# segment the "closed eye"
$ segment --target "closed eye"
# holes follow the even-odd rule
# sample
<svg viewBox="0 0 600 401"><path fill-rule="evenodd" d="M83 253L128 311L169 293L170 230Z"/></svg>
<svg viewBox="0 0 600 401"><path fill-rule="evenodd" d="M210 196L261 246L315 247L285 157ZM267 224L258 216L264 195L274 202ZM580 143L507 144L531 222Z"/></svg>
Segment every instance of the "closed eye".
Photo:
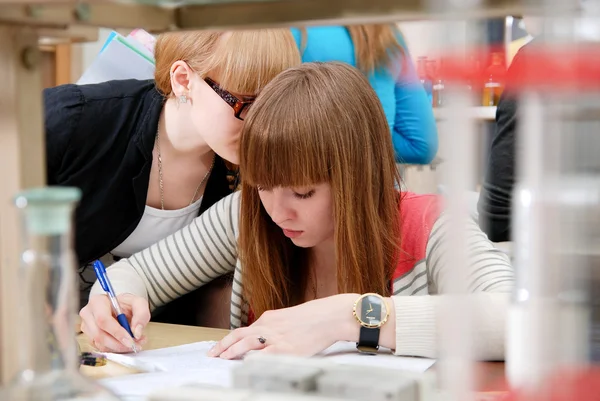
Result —
<svg viewBox="0 0 600 401"><path fill-rule="evenodd" d="M294 192L294 196L300 199L307 199L313 196L315 192L315 190L310 190L309 192L303 193Z"/></svg>

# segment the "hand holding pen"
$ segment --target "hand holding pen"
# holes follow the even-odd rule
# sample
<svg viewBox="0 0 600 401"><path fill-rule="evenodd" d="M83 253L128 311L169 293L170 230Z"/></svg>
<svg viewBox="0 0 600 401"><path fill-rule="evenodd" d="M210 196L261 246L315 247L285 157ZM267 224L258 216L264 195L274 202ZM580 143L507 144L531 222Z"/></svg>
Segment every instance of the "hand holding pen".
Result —
<svg viewBox="0 0 600 401"><path fill-rule="evenodd" d="M122 294L117 297L106 273L105 266L99 261L95 261L93 265L99 282L106 295L93 295L86 306L81 310L80 315L82 319L81 329L87 336L91 338L94 345L99 351L122 352L137 352L145 341L143 330L151 318L147 299L129 294Z"/></svg>
<svg viewBox="0 0 600 401"><path fill-rule="evenodd" d="M134 341L135 337L132 331L126 316L122 311L111 283L106 273L105 265L99 260L95 260L93 264L96 275L103 289L107 294L111 303L113 310L120 325L126 330ZM133 340L131 343L131 347L134 353L137 353L137 349Z"/></svg>

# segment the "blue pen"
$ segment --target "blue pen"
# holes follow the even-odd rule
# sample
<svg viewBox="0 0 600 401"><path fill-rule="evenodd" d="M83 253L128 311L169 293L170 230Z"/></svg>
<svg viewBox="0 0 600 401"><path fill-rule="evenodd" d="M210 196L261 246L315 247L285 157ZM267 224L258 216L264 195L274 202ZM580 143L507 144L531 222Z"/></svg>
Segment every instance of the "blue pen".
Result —
<svg viewBox="0 0 600 401"><path fill-rule="evenodd" d="M113 288L108 278L104 264L99 260L93 261L93 266L97 277L103 289L107 294L110 300L118 321L121 326L130 334L132 338L136 339L135 338L128 321L119 304ZM132 343L132 349L134 353L138 353L135 344L136 343Z"/></svg>

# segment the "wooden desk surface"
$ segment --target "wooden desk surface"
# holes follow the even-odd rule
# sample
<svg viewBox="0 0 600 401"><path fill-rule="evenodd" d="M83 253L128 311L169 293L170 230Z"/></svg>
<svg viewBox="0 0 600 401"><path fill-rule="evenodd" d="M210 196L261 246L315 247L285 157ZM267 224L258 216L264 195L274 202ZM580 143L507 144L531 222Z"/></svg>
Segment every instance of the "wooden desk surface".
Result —
<svg viewBox="0 0 600 401"><path fill-rule="evenodd" d="M201 341L214 341L219 340L227 334L228 330L166 324L150 322L146 329L146 335L148 340L143 349L148 350L180 345ZM506 391L507 387L505 376L504 363L498 362L488 362L484 363L477 363L475 367L475 390L490 396ZM109 361L106 366L98 367L82 366L81 371L87 376L98 379L138 373L135 369L130 369ZM93 348L85 335L80 333L77 338L82 351L92 351ZM477 398L482 401L485 398Z"/></svg>
<svg viewBox="0 0 600 401"><path fill-rule="evenodd" d="M228 330L198 327L174 325L150 322L147 327L145 333L149 341L144 345L143 349L148 350L168 347L192 343L202 341L216 341L221 339L229 332ZM99 367L85 366L81 366L81 371L86 375L98 379L138 373L137 371L109 361L107 365ZM77 340L83 352L94 350L88 338L82 333L77 336Z"/></svg>

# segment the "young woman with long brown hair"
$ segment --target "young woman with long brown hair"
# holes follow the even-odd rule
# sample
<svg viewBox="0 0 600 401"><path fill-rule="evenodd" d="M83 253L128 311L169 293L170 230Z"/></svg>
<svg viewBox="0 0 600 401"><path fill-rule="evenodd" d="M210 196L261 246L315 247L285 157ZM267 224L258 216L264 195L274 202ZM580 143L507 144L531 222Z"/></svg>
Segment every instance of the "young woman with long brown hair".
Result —
<svg viewBox="0 0 600 401"><path fill-rule="evenodd" d="M299 29L293 28L292 32L300 49L303 62L322 62L337 61L344 62L356 67L365 74L380 100L390 129L397 162L412 164L426 164L431 162L437 153L438 145L437 128L430 100L420 82L403 36L396 24L363 24L343 26L311 26Z"/></svg>
<svg viewBox="0 0 600 401"><path fill-rule="evenodd" d="M435 304L443 300L456 267L444 256L443 238L450 227L437 196L400 193L395 189L399 179L387 123L378 98L358 69L341 63L307 63L279 74L259 95L244 126L240 146L241 191L223 199L184 230L111 267L107 272L140 340L151 310L208 282L224 272L235 272L230 304L230 326L235 330L220 342L209 354L231 359L257 349L306 355L316 354L338 340L357 341L360 350L374 352L380 345L394 349L398 355L436 356ZM470 275L469 287L475 294L478 358L503 359L504 312L513 283L513 271L506 256L495 250L474 221L468 221L467 240L473 263L463 267ZM99 348L126 353L130 340L112 316L109 300L95 287L88 306L81 311L82 324L99 328L93 340Z"/></svg>

